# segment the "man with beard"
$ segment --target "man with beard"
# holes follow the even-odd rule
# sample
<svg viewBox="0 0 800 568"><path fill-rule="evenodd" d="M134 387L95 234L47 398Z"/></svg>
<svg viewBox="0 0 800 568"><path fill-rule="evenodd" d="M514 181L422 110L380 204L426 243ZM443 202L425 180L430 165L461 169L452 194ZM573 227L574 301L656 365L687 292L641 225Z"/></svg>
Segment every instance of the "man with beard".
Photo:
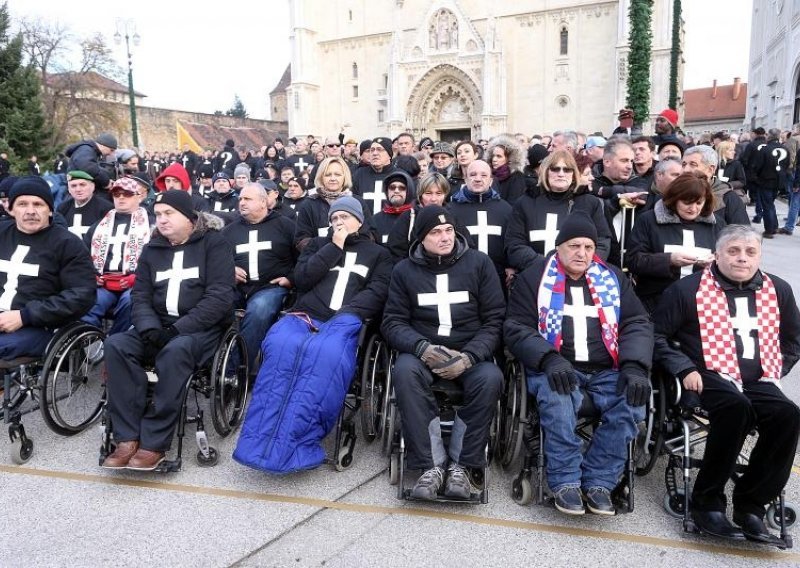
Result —
<svg viewBox="0 0 800 568"><path fill-rule="evenodd" d="M353 176L353 193L362 198L370 214L376 214L381 211L384 196L383 189L383 182L386 177L397 170L392 164L392 144L390 139L385 137L379 137L372 140L369 149L369 167L357 168Z"/></svg>
<svg viewBox="0 0 800 568"><path fill-rule="evenodd" d="M377 239L378 243L386 245L389 234L399 216L413 207L413 198L416 192L416 185L412 178L406 171L398 170L388 175L383 181L383 191L385 199L382 210L371 218L371 228Z"/></svg>
<svg viewBox="0 0 800 568"><path fill-rule="evenodd" d="M191 197L187 191L167 190L158 195L155 202L156 230L140 257L136 273L136 285L132 292L132 329L109 337L105 343L105 355L108 372L107 391L109 416L117 449L105 459L102 468L153 471L164 460L171 443L189 378L196 368L209 360L232 314L235 277L232 247L213 225L213 218L193 210ZM148 405L146 365L154 365L158 378L152 394L152 402Z"/></svg>
<svg viewBox="0 0 800 568"><path fill-rule="evenodd" d="M421 211L414 228L415 243L408 257L400 262L393 272L381 330L391 347L399 352L392 375L408 453L407 468L423 471L411 492L412 499L435 500L441 494L448 498L467 499L475 492L468 470L485 468L485 453L491 419L502 389L503 375L492 359L500 343L505 304L501 287L490 259L480 252L470 249L465 238L456 232L453 214L439 206L428 206ZM464 403L456 413L447 450L443 443L437 402L430 385L437 380L454 381L464 389Z"/></svg>
<svg viewBox="0 0 800 568"><path fill-rule="evenodd" d="M101 199L95 195L95 183L91 175L84 171L74 170L67 174L69 197L58 206L58 212L64 217L69 231L82 239L92 225L104 216L108 211L112 209L112 205L105 199Z"/></svg>
<svg viewBox="0 0 800 568"><path fill-rule="evenodd" d="M247 308L239 330L246 342L251 372L256 373L255 360L266 332L275 321L292 284L294 266L297 258L294 242L294 223L287 217L274 210L278 195L276 186L272 183L272 189L268 190L259 183L249 182L241 191L238 202L240 217L223 230L223 235L235 250L235 274L237 286L237 306Z"/></svg>
<svg viewBox="0 0 800 568"><path fill-rule="evenodd" d="M676 129L679 119L678 113L674 110L669 108L664 110L657 116L655 124L655 136L651 137L657 149L659 147L664 139L675 138L676 136Z"/></svg>

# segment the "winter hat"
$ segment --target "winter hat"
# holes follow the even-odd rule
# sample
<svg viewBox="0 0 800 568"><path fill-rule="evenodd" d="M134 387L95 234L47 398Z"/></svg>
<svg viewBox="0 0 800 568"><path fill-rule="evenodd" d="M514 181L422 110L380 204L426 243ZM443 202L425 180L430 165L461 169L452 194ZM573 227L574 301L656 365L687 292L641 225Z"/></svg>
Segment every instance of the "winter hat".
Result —
<svg viewBox="0 0 800 568"><path fill-rule="evenodd" d="M251 175L251 171L249 166L245 164L238 164L234 170L234 178L240 175L246 175L249 179Z"/></svg>
<svg viewBox="0 0 800 568"><path fill-rule="evenodd" d="M229 175L225 172L221 171L216 173L212 176L212 186L217 180L221 179L226 180L230 183L231 179Z"/></svg>
<svg viewBox="0 0 800 568"><path fill-rule="evenodd" d="M548 150L544 145L540 144L534 144L528 147L527 156L528 163L531 168L535 169L539 167L541 163L548 154Z"/></svg>
<svg viewBox="0 0 800 568"><path fill-rule="evenodd" d="M418 177L421 171L418 161L413 156L405 155L401 155L396 158L394 163L396 167L406 172L414 178Z"/></svg>
<svg viewBox="0 0 800 568"><path fill-rule="evenodd" d="M431 152L431 156L438 154L446 154L452 157L455 157L453 146L449 143L445 142L439 142L435 143Z"/></svg>
<svg viewBox="0 0 800 568"><path fill-rule="evenodd" d="M8 198L10 190L13 185L18 179L18 177L9 175L0 181L0 198Z"/></svg>
<svg viewBox="0 0 800 568"><path fill-rule="evenodd" d="M607 142L605 138L601 136L589 136L586 141L585 146L587 150L595 147L599 147L603 148L606 146Z"/></svg>
<svg viewBox="0 0 800 568"><path fill-rule="evenodd" d="M154 205L161 204L170 206L192 221L196 221L198 215L194 210L191 197L189 193L185 191L172 189L159 193L156 197Z"/></svg>
<svg viewBox="0 0 800 568"><path fill-rule="evenodd" d="M451 213L446 209L440 206L430 205L422 208L416 217L414 229L414 236L417 241L422 241L432 229L439 225L446 224L451 224L455 229L455 220Z"/></svg>
<svg viewBox="0 0 800 568"><path fill-rule="evenodd" d="M111 188L111 192L115 189L120 189L132 195L137 195L140 191L140 186L135 180L128 177L122 177L114 182Z"/></svg>
<svg viewBox="0 0 800 568"><path fill-rule="evenodd" d="M72 170L67 173L67 180L69 181L73 179L82 179L90 181L93 181L93 177L88 173L84 171L80 170Z"/></svg>
<svg viewBox="0 0 800 568"><path fill-rule="evenodd" d="M420 141L418 146L419 150L422 150L426 148L433 148L434 144L434 141L429 137L423 137Z"/></svg>
<svg viewBox="0 0 800 568"><path fill-rule="evenodd" d="M372 140L372 144L376 143L383 147L384 150L391 156L393 153L392 145L392 141L388 138L384 137L379 137Z"/></svg>
<svg viewBox="0 0 800 568"><path fill-rule="evenodd" d="M364 222L364 216L361 204L358 200L351 196L344 196L337 199L331 204L328 215L329 220L334 213L340 211L344 211L349 213L358 219L362 225Z"/></svg>
<svg viewBox="0 0 800 568"><path fill-rule="evenodd" d="M54 201L50 187L47 182L38 176L24 176L18 178L14 183L9 192L9 210L13 208L14 201L20 196L25 195L35 196L40 198L46 202L51 212L54 210Z"/></svg>
<svg viewBox="0 0 800 568"><path fill-rule="evenodd" d="M261 178L263 179L258 179L258 183L267 191L278 191L278 188L274 181L266 178Z"/></svg>
<svg viewBox="0 0 800 568"><path fill-rule="evenodd" d="M108 133L102 133L95 138L95 142L102 145L112 149L112 150L116 150L118 146L117 140L112 134Z"/></svg>
<svg viewBox="0 0 800 568"><path fill-rule="evenodd" d="M669 108L662 111L658 116L664 118L674 127L676 127L679 119L678 113L674 110Z"/></svg>
<svg viewBox="0 0 800 568"><path fill-rule="evenodd" d="M225 146L230 147L234 147L234 140L229 138L225 142Z"/></svg>
<svg viewBox="0 0 800 568"><path fill-rule="evenodd" d="M686 149L686 145L677 137L665 137L664 139L663 137L658 145L659 152L663 148L670 145L675 146L679 149L682 156Z"/></svg>
<svg viewBox="0 0 800 568"><path fill-rule="evenodd" d="M359 155L360 155L367 151L371 147L372 141L373 140L369 139L361 142L359 146Z"/></svg>
<svg viewBox="0 0 800 568"><path fill-rule="evenodd" d="M132 174L128 174L128 178L132 179L140 184L149 192L152 188L152 181L150 176L145 172L139 172Z"/></svg>
<svg viewBox="0 0 800 568"><path fill-rule="evenodd" d="M591 218L582 211L576 211L571 214L569 214L560 229L555 242L556 246L575 238L584 237L592 240L596 245L598 238L597 229Z"/></svg>

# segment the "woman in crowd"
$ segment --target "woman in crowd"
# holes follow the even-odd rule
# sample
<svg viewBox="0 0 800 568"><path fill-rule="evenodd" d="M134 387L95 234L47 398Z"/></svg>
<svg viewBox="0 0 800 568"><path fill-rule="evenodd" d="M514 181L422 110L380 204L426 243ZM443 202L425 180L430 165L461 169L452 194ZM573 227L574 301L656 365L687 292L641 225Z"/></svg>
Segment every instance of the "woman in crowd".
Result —
<svg viewBox="0 0 800 568"><path fill-rule="evenodd" d="M498 185L498 190L502 198L513 205L526 191L525 177L523 173L524 158L522 150L516 140L510 135L501 134L491 139L487 149L487 158L492 168L492 175Z"/></svg>

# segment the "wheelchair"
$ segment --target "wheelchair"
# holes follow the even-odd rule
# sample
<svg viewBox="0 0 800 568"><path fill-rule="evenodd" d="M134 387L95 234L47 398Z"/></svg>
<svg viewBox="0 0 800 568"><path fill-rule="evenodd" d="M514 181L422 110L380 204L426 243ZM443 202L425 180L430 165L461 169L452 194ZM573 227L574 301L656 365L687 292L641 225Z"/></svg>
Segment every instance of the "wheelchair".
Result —
<svg viewBox="0 0 800 568"><path fill-rule="evenodd" d="M212 425L217 434L224 438L231 434L239 425L245 413L249 389L249 372L246 343L238 330L244 310L236 310L234 320L223 334L209 363L200 367L191 374L184 389L184 397L177 423L177 446L174 459L166 459L154 470L161 473L171 473L180 471L182 467L183 443L187 424L195 424L195 438L198 449L196 456L198 466L211 467L217 464L219 457L218 450L209 444L204 418L203 398L209 401ZM100 466L115 449L111 420L106 410L106 400L104 392L101 424L102 438L99 460ZM151 367L146 369L151 387L158 379Z"/></svg>
<svg viewBox="0 0 800 568"><path fill-rule="evenodd" d="M50 340L42 357L25 357L0 361L0 371L3 377L3 388L2 415L7 426L11 444L10 453L12 461L17 464L25 464L33 455L33 440L27 436L22 420L22 416L36 409L37 404L46 426L59 435L70 436L83 431L99 418L103 405L103 393L102 376L97 365L97 354L102 347L105 336L102 330L82 322L75 322L58 329ZM29 397L35 406L23 409L23 405Z"/></svg>
<svg viewBox="0 0 800 568"><path fill-rule="evenodd" d="M506 378L506 388L502 396L498 435L497 458L504 469L508 469L522 461L521 468L513 480L511 494L513 501L520 505L527 505L532 503L543 504L550 502L553 498L545 489L545 477L546 456L543 450L544 433L540 422L535 398L528 393L526 373L521 363L507 353ZM657 428L659 414L654 405L655 399L651 393L650 403L647 408L644 423L639 425L639 435L627 445L628 455L620 481L611 494L617 513L628 513L634 510L634 496L635 474L643 475L651 470L658 456L652 453L653 444L650 440ZM591 440L594 429L599 424L601 417L590 396L584 396L578 414L576 433L587 445Z"/></svg>
<svg viewBox="0 0 800 568"><path fill-rule="evenodd" d="M402 430L402 421L392 382L392 366L397 354L392 350L388 355L388 363L381 392L383 396L382 409L379 416L380 422L379 430L382 437L382 452L389 457L389 484L397 486L396 498L402 500L414 500L411 496L412 489L405 486L406 456L405 442ZM467 500L451 498L439 495L435 501L444 502L483 504L488 503L489 491L489 472L497 440L498 424L500 405L498 401L490 427L489 439L485 450L486 466L482 468L467 468L471 483L479 490L471 494ZM463 403L463 391L460 385L453 381L438 379L430 385L437 402L442 438L446 446L449 442L456 412Z"/></svg>
<svg viewBox="0 0 800 568"><path fill-rule="evenodd" d="M691 533L700 532L690 515L691 469L699 469L702 463L702 452L708 432L709 424L708 416L700 406L700 401L696 393L684 390L678 377L658 373L666 408L666 414L660 435L663 451L667 456L667 465L665 471L665 482L666 490L663 502L664 508L669 515L682 521L684 532ZM787 531L797 522L797 506L785 500L785 490L767 507L765 519L768 526L780 532L780 536L768 544L783 549L793 548L792 536ZM731 480L735 483L747 465L750 453L759 433L754 430L746 439L741 451Z"/></svg>

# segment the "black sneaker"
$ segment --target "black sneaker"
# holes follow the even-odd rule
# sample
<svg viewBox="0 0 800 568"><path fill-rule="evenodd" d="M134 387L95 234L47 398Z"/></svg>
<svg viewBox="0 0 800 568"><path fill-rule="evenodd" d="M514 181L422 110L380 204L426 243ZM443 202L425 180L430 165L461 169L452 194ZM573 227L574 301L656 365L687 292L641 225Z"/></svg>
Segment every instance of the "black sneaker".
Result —
<svg viewBox="0 0 800 568"><path fill-rule="evenodd" d="M557 510L563 513L573 515L581 515L585 514L585 510L583 501L580 490L576 487L571 487L567 486L560 489L554 493L554 504Z"/></svg>
<svg viewBox="0 0 800 568"><path fill-rule="evenodd" d="M430 500L435 500L443 483L444 471L439 467L434 467L424 472L418 479L410 494L413 499Z"/></svg>
<svg viewBox="0 0 800 568"><path fill-rule="evenodd" d="M478 491L472 485L470 480L468 470L457 464L452 464L448 467L447 474L447 479L445 485L444 495L450 498L461 499L469 499L473 491Z"/></svg>
<svg viewBox="0 0 800 568"><path fill-rule="evenodd" d="M586 505L590 512L600 515L615 515L615 508L612 502L611 495L607 489L599 487L593 487L584 491L584 496L586 501Z"/></svg>

